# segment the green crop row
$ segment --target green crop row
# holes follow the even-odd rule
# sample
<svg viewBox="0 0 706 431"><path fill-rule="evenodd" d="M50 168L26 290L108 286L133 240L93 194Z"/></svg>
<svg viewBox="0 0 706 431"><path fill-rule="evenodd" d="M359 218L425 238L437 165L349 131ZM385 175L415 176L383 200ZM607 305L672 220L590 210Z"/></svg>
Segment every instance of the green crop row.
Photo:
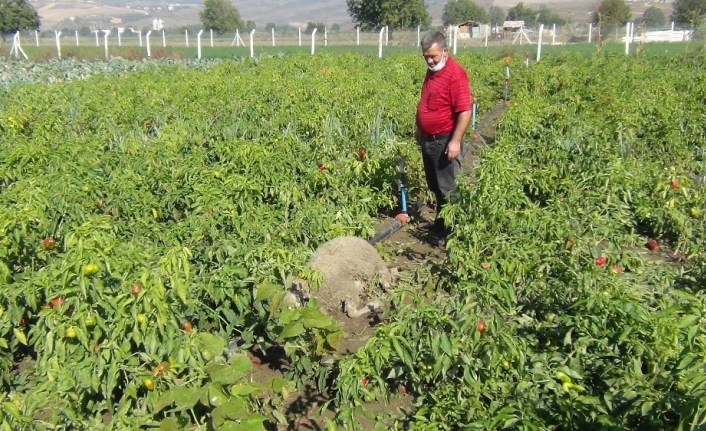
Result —
<svg viewBox="0 0 706 431"><path fill-rule="evenodd" d="M588 60L574 55L550 56L529 68L515 68L512 77L512 103L499 124L497 142L483 150L474 181L463 180L460 202L444 210L455 229L448 243L449 266L437 281L420 270L415 280L431 282L431 289L414 288L398 299L400 308L358 355L341 361L347 377L338 381L341 423L351 423L355 407L373 399L389 399L400 387L414 398L411 429L596 429L621 430L700 429L706 422L706 334L703 329L706 316L704 240L706 236L703 151L706 147L704 57L631 59L615 54L597 54ZM354 378L360 375L373 376L364 388ZM407 421L393 415L390 421L399 427Z"/></svg>
<svg viewBox="0 0 706 431"><path fill-rule="evenodd" d="M418 151L412 142L414 111L425 67L420 57L402 57L379 60L357 56L303 56L194 65L152 62L145 68L125 64L111 74L95 73L79 81L11 85L0 97L0 337L0 361L5 423L17 428L48 429L59 426L87 429L126 429L139 425L172 427L198 423L226 429L258 429L266 421L286 421L278 412L290 384L278 379L262 386L250 385L247 352L283 345L294 365L289 375L295 386L329 374L332 366L320 364L319 358L336 347L341 328L313 307L280 313L278 305L287 276L301 273L308 278L307 259L319 244L338 235L373 236L379 215L397 207L395 156L401 155L417 168L410 171L410 194L424 195ZM483 112L494 104L502 82L502 60L470 56L465 59ZM84 74L60 62L41 65L43 76Z"/></svg>

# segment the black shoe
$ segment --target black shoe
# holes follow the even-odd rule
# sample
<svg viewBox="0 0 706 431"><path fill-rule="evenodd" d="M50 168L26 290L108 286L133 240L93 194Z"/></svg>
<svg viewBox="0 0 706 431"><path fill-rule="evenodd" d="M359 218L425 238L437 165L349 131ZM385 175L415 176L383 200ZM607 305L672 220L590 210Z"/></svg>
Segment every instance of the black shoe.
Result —
<svg viewBox="0 0 706 431"><path fill-rule="evenodd" d="M444 220L445 219L437 218L433 223L431 231L436 235L447 236L450 231L445 225Z"/></svg>
<svg viewBox="0 0 706 431"><path fill-rule="evenodd" d="M429 241L430 245L434 246L435 247L445 247L446 242L446 238L445 236L441 236L439 237L435 237L430 239Z"/></svg>

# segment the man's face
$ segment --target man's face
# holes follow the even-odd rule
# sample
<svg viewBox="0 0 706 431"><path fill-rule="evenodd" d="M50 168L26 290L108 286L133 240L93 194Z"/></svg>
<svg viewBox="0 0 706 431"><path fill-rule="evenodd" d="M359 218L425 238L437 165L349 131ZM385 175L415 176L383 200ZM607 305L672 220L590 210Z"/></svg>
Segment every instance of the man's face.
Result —
<svg viewBox="0 0 706 431"><path fill-rule="evenodd" d="M438 44L434 43L427 51L423 51L423 56L426 62L429 67L433 67L437 65L444 58L448 55L448 48L441 49Z"/></svg>

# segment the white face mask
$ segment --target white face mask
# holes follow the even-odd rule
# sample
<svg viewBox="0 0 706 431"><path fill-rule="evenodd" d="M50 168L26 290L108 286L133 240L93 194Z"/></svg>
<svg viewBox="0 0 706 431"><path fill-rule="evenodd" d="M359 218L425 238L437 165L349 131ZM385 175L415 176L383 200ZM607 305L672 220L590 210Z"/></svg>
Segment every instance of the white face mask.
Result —
<svg viewBox="0 0 706 431"><path fill-rule="evenodd" d="M445 65L447 57L446 56L442 56L442 59L434 66L429 66L428 64L428 69L433 72L437 72L441 70Z"/></svg>

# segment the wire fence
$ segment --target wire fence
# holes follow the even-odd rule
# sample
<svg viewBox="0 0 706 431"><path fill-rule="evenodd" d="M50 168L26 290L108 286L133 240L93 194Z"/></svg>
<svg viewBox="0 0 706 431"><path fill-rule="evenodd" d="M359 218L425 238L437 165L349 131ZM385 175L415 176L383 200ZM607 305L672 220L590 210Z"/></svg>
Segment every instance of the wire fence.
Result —
<svg viewBox="0 0 706 431"><path fill-rule="evenodd" d="M307 33L303 29L273 30L238 31L227 34L219 34L209 30L196 33L186 31L181 33L166 29L148 32L114 28L106 31L95 31L89 35L76 31L44 32L22 32L9 39L4 50L12 57L28 57L25 50L42 58L65 55L74 56L83 50L85 55L103 56L107 58L124 54L128 48L133 55L146 57L171 55L182 56L203 56L254 55L261 52L302 50L314 53L318 50L346 50L381 54L402 49L418 49L419 41L427 29L389 31L384 28L379 31L371 32L342 30ZM679 42L692 40L694 34L693 30L681 28L672 24L660 27L648 27L643 24L628 23L628 25L615 28L602 28L589 24L552 25L533 28L526 27L509 29L483 24L474 30L464 31L455 26L440 30L446 32L453 50L477 47L528 46L549 45L562 45L604 42Z"/></svg>

